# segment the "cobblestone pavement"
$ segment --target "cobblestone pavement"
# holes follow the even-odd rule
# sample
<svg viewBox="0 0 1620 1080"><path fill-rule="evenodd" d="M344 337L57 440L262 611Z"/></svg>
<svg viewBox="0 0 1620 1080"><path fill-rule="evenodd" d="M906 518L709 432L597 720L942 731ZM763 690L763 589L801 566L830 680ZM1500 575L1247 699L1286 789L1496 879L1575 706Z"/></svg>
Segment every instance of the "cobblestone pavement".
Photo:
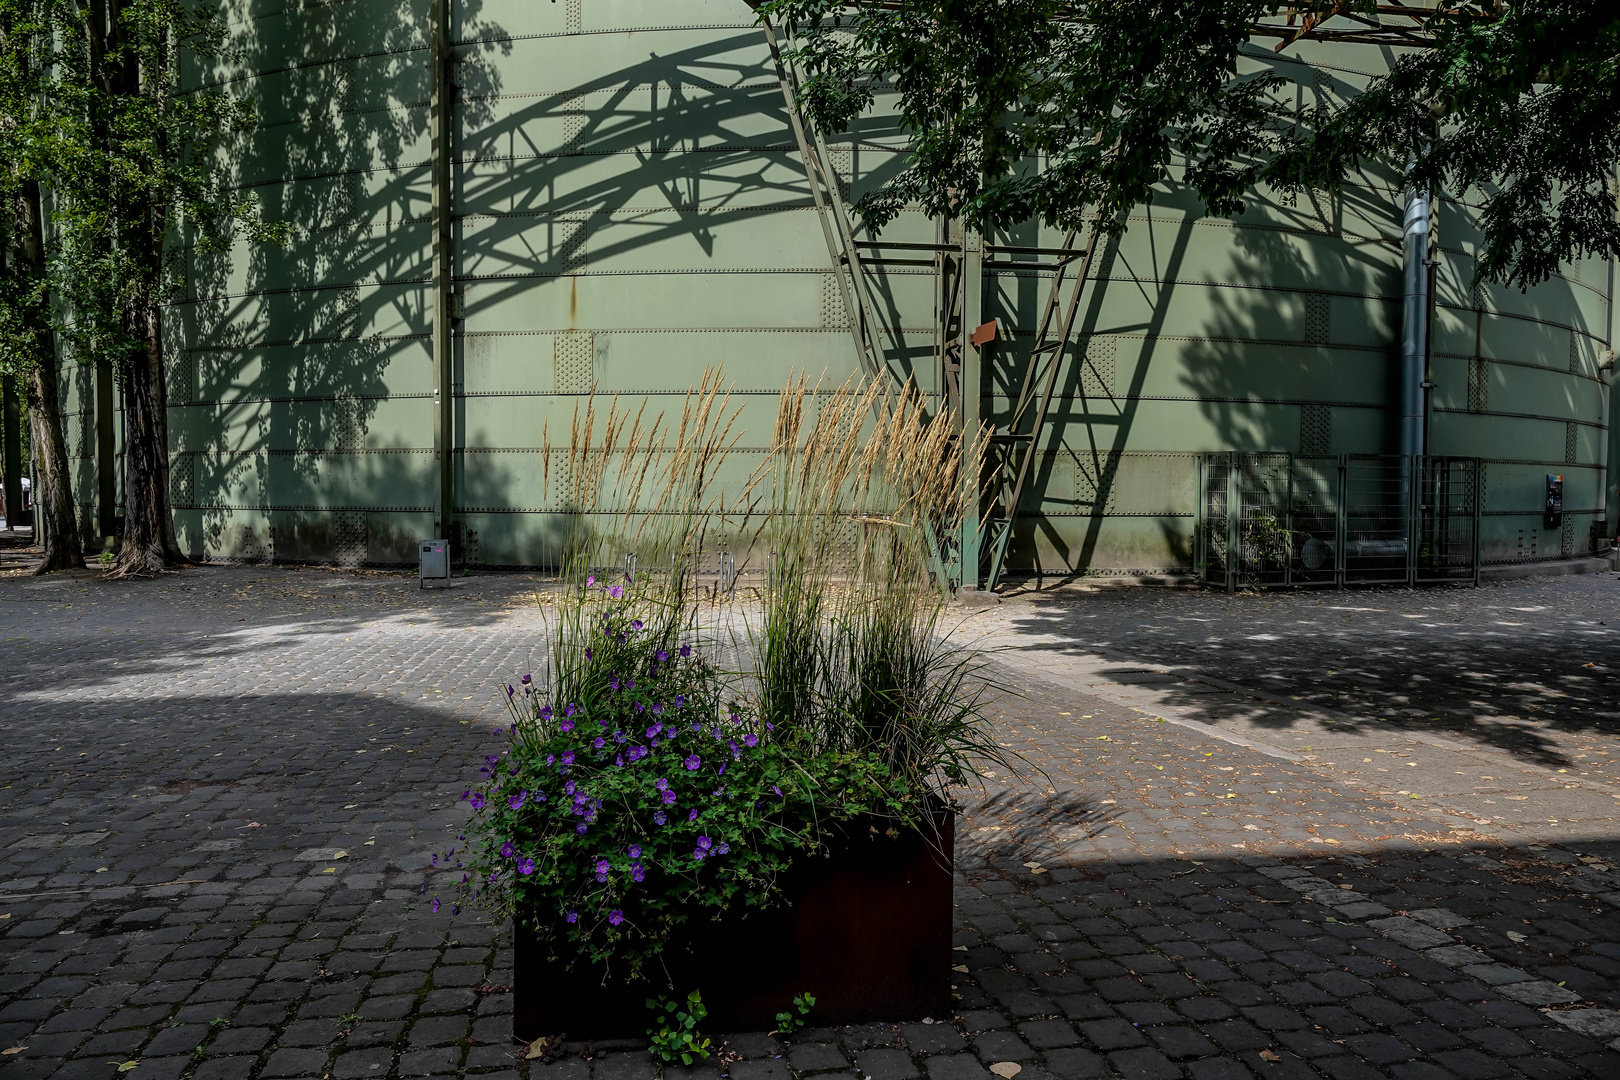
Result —
<svg viewBox="0 0 1620 1080"><path fill-rule="evenodd" d="M641 1080L655 1074L645 1050L625 1045L574 1046L551 1064L515 1060L509 1038L510 951L503 927L433 915L414 902L426 855L459 820L455 798L487 744L501 682L532 663L540 627L522 576L466 578L426 595L397 575L238 568L194 571L152 583L98 583L85 575L0 581L0 733L0 1079L139 1080L466 1075ZM1004 741L1044 768L1045 776L991 776L959 825L957 1014L927 1022L805 1032L786 1043L757 1034L732 1036L723 1063L664 1071L669 1080L789 1080L796 1077L956 1080L1020 1079L1314 1077L1620 1077L1620 902L1609 835L1543 840L1526 823L1494 831L1408 794L1382 794L1323 762L1197 718L1283 707L1207 684L1161 710L1116 675L1087 691L1079 646L1001 658L1024 696L1000 703ZM1025 638L1045 641L1053 609L1026 604L993 617L1031 620Z"/></svg>

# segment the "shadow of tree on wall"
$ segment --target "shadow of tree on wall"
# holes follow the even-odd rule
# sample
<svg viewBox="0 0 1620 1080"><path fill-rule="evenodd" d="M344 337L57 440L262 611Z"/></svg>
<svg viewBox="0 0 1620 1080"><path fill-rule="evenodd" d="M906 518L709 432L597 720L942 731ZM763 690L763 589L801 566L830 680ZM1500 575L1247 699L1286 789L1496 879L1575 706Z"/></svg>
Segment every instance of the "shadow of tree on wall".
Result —
<svg viewBox="0 0 1620 1080"><path fill-rule="evenodd" d="M201 73L256 97L263 122L241 142L236 167L243 187L260 195L266 218L293 222L299 233L287 248L241 247L223 257L192 256L189 297L177 307L176 381L188 388L176 403L177 503L193 551L251 558L355 556L357 528L366 561L400 561L432 522L431 228L425 0L349 0L312 9L245 16L234 27L241 67ZM459 504L486 516L540 512L539 535L519 545L527 562L544 562L567 530L548 515L561 510L533 457L482 452L489 449L533 450L551 401L519 405L533 419L522 432L482 431L470 407L466 370L485 315L511 300L528 304L559 288L575 289L588 251L593 267L673 238L689 239L699 267L727 225L812 205L759 31L714 32L695 45L539 94L509 93L502 73L517 40L473 4L457 3L453 160L454 276L466 302L456 329ZM569 329L542 321L526 333L536 345L507 398L553 399L549 334ZM810 254L814 271L827 259L820 244Z"/></svg>

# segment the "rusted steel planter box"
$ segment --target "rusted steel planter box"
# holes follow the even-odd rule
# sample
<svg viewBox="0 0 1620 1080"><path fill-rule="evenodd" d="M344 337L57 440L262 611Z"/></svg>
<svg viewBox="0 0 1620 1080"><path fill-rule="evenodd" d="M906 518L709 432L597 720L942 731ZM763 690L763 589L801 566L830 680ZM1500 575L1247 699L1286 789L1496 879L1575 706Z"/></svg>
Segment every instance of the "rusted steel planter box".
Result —
<svg viewBox="0 0 1620 1080"><path fill-rule="evenodd" d="M940 807L926 827L891 838L859 819L829 844L829 855L807 859L783 877L784 906L683 925L662 953L663 971L648 968L650 978L631 983L609 976L606 966L577 963L572 971L547 957L547 945L519 923L515 937L513 1034L523 1040L566 1033L571 1040L643 1038L650 1019L646 998L665 994L682 997L698 988L710 1013L701 1026L706 1033L770 1030L795 995L807 991L817 998L810 1022L816 1026L874 1021L904 1021L949 1016L954 838L954 815Z"/></svg>

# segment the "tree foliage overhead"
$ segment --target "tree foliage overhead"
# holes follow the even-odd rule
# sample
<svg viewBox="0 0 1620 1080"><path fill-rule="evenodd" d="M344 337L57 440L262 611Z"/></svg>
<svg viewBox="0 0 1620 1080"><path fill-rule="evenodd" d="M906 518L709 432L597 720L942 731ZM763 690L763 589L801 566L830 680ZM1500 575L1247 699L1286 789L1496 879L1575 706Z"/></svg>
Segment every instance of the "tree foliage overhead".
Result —
<svg viewBox="0 0 1620 1080"><path fill-rule="evenodd" d="M1287 192L1338 186L1369 161L1405 170L1444 193L1482 203L1479 276L1525 287L1545 280L1561 263L1579 255L1620 256L1613 176L1620 153L1620 6L1612 0L1468 0L1446 4L1426 22L1434 47L1401 51L1390 70L1348 103L1296 109L1279 96L1280 76L1240 69L1242 55L1264 56L1248 39L1254 22L1281 9L1373 15L1375 0L1282 4L1265 0L893 0L858 4L840 0L768 0L759 10L794 30L793 55L805 75L800 100L812 122L829 132L847 132L883 93L908 140L901 171L857 203L864 223L879 229L911 203L933 216L959 217L981 228L1003 228L1032 219L1071 229L1092 213L1105 231L1121 230L1130 211L1168 184L1191 186L1211 214L1234 215L1257 182Z"/></svg>
<svg viewBox="0 0 1620 1080"><path fill-rule="evenodd" d="M1237 77L1237 55L1253 21L1276 6L1268 0L923 0L860 7L835 0L769 0L760 11L792 25L798 42L793 54L805 74L801 102L812 122L827 131L846 131L882 92L894 94L893 109L910 143L904 171L861 199L857 209L868 226L880 228L912 202L933 216L962 218L981 228L1005 228L1036 217L1065 229L1078 227L1089 209L1107 232L1122 228L1131 208L1147 200L1178 157L1187 163L1185 176L1212 213L1237 213L1274 141L1280 116L1272 94L1281 80L1274 76Z"/></svg>
<svg viewBox="0 0 1620 1080"><path fill-rule="evenodd" d="M1483 203L1478 276L1525 288L1543 281L1575 256L1620 257L1620 227L1616 223L1615 166L1620 160L1620 5L1611 0L1514 0L1504 5L1475 1L1430 19L1434 48L1399 56L1391 71L1335 113L1313 109L1266 175L1290 187L1316 183L1337 186L1351 169L1370 157L1403 164L1416 152L1414 177L1444 191Z"/></svg>

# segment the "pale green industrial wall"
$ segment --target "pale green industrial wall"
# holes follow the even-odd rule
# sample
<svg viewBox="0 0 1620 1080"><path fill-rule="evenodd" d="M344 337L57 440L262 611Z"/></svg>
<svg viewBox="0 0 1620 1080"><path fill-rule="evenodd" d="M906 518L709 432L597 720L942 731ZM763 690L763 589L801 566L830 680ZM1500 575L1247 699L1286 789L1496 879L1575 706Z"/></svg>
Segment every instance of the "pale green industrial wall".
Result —
<svg viewBox="0 0 1620 1080"><path fill-rule="evenodd" d="M856 359L762 35L743 0L456 0L455 274L463 318L456 323L456 493L471 563L546 564L560 527L559 476L543 477L537 450L544 427L559 435L590 385L674 411L708 365L722 366L743 409L743 470L765 446L777 391L794 371L848 376ZM170 309L174 499L182 544L197 557L404 562L433 525L426 0L237 0L231 28L253 75L226 85L258 102L263 123L244 143L237 169L268 215L300 226L290 245L189 258L189 294ZM1171 569L1190 565L1196 453L1218 449L1392 452L1388 413L1398 361L1400 196L1392 175L1373 175L1341 196L1284 203L1262 197L1236 221L1201 219L1185 192L1165 191L1105 253L1082 310L1080 346L1064 367L1039 469L1014 541L1013 566L1051 571ZM1607 393L1595 370L1609 333L1610 266L1592 261L1529 293L1466 290L1475 241L1470 208L1444 201L1438 227L1443 256L1435 334L1433 452L1486 457L1486 561L1545 558L1586 550L1604 508ZM896 369L935 391L931 272L891 272L882 283ZM1292 79L1300 103L1351 95L1386 63L1379 49L1305 44L1264 62ZM1009 378L1045 299L1040 280L1005 271L991 276L986 311L1017 331L986 362L987 414L1005 413ZM896 167L897 132L879 115L834 149L855 194ZM1540 529L1541 477L1566 474L1567 528ZM933 240L933 224L914 214L889 229L886 240ZM1059 237L1031 227L998 240L1050 246ZM73 374L65 410L81 407Z"/></svg>

